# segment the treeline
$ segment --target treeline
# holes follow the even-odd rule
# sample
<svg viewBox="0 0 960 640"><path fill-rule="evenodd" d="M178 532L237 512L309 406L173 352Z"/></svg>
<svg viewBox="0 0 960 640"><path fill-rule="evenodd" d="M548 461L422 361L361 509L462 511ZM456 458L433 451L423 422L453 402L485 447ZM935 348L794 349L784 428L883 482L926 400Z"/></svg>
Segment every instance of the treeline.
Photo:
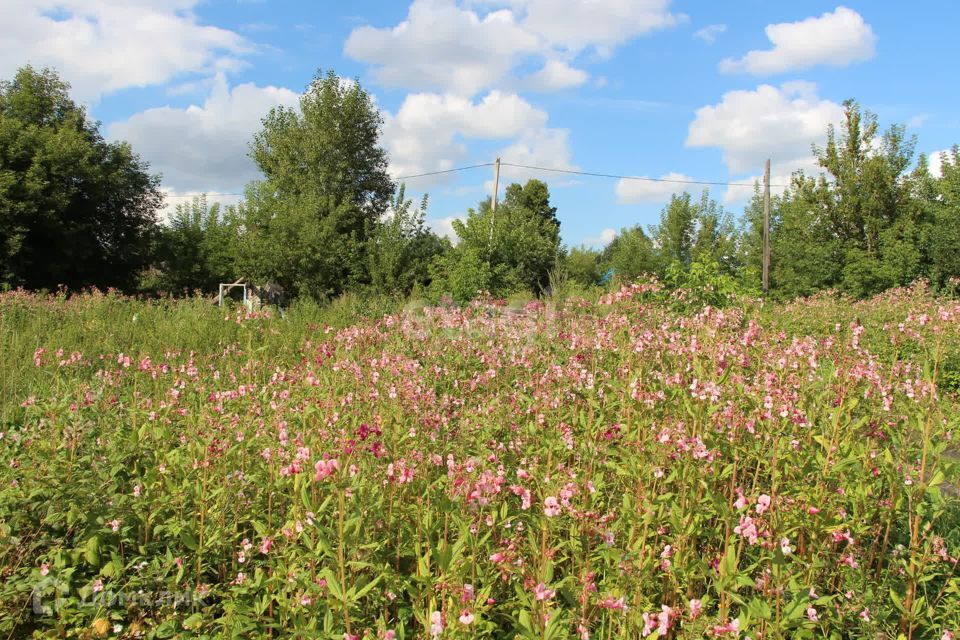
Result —
<svg viewBox="0 0 960 640"><path fill-rule="evenodd" d="M24 68L0 87L0 284L37 289L96 287L178 295L216 292L218 283L243 279L280 284L289 296L326 300L348 292L469 300L483 290L498 296L581 289L652 273L671 281L690 273L708 273L747 292L759 289L762 251L762 200L759 188L741 216L735 218L704 191L698 198L685 193L672 196L655 226L624 228L603 250L561 246L559 220L546 184L537 180L509 185L494 212L486 199L454 225L458 243L437 235L426 226L427 198L413 204L387 174L388 157L379 143L382 121L372 99L357 82L344 81L331 72L315 76L296 109L272 109L251 143L251 156L264 178L247 185L242 203L225 207L201 197L177 206L170 220L159 221L160 181L125 143L107 143L54 71ZM829 130L827 146L814 149L822 175L794 174L789 189L772 199L771 294L784 299L832 288L860 297L922 278L941 288L960 275L960 160L956 147L942 159L941 175L931 175L925 157L914 163L915 141L898 125L881 134L875 117L850 101L840 130Z"/></svg>

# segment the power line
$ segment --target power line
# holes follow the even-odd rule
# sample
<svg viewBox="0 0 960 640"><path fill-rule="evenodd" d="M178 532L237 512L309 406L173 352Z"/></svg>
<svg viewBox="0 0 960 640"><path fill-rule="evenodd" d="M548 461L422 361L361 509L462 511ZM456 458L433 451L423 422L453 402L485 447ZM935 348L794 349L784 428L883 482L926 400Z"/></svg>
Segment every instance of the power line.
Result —
<svg viewBox="0 0 960 640"><path fill-rule="evenodd" d="M444 170L397 177L396 180L402 180L450 173L478 168L494 166L494 163L484 163Z"/></svg>
<svg viewBox="0 0 960 640"><path fill-rule="evenodd" d="M501 166L574 175L636 181L693 185L740 187L754 187L755 183L691 180L620 175L594 172L553 168L503 162ZM494 163L481 163L467 166L395 177L397 181L447 174L479 168L494 166ZM215 197L220 196L241 196L245 193L207 193L202 195ZM165 198L190 198L199 197L199 193L190 195L165 195ZM776 184L770 184L771 187L785 188L790 185Z"/></svg>
<svg viewBox="0 0 960 640"><path fill-rule="evenodd" d="M618 179L650 182L684 184L722 186L753 187L754 183L744 183L713 181L688 180L631 176L600 173L571 170L516 164L503 162L502 166L568 174ZM772 187L786 187L790 185L781 185L771 184Z"/></svg>
<svg viewBox="0 0 960 640"><path fill-rule="evenodd" d="M483 163L473 165L431 172L395 177L397 181L416 178L445 174L479 168L493 166L494 163ZM233 193L221 192L219 193L189 194L185 195L165 195L165 198L189 198L200 197L200 195L211 196L235 196L246 195L243 193Z"/></svg>

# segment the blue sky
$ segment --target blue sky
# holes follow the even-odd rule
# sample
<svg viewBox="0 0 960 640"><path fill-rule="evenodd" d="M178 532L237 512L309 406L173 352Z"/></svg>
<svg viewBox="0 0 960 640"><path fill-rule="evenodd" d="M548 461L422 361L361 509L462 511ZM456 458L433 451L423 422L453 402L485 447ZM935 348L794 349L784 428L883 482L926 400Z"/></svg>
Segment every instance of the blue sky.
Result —
<svg viewBox="0 0 960 640"><path fill-rule="evenodd" d="M960 85L956 82L954 28L960 21L960 2L936 0L914 3L879 1L819 2L640 0L371 0L298 2L277 0L0 0L0 78L26 63L58 68L110 138L127 139L163 178L171 204L192 193L235 193L258 174L245 153L261 117L273 106L293 104L318 67L358 80L374 95L385 119L384 138L395 176L493 161L623 175L751 183L761 172L764 158L773 158L774 183L782 183L794 169L813 170L809 145L822 141L827 124L838 121L842 100L853 97L878 115L883 126L900 122L918 137L917 152L934 153L960 142ZM506 170L500 184L539 176L550 184L566 243L601 245L625 225L653 223L676 185ZM447 176L408 180L408 193L430 192L430 222L442 233L490 190L491 169L478 169ZM739 213L749 189L714 187L712 193L733 213Z"/></svg>

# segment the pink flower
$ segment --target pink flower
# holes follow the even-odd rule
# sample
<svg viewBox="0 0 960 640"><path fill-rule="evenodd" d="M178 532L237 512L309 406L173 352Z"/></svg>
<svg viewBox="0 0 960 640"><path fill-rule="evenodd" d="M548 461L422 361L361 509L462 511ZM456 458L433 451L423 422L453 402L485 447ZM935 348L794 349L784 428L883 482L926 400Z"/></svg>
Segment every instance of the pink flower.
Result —
<svg viewBox="0 0 960 640"><path fill-rule="evenodd" d="M689 602L690 615L691 619L696 619L700 615L702 608L702 604L701 600L697 599L691 599Z"/></svg>
<svg viewBox="0 0 960 640"><path fill-rule="evenodd" d="M738 495L737 499L734 503L734 507L738 510L742 510L747 507L747 502L745 497L741 490L738 487L737 491L737 495Z"/></svg>
<svg viewBox="0 0 960 640"><path fill-rule="evenodd" d="M110 527L113 532L117 532L118 531L120 527L121 521L117 519L113 519L109 524Z"/></svg>
<svg viewBox="0 0 960 640"><path fill-rule="evenodd" d="M731 634L738 635L740 628L739 618L724 624L713 626L710 633L715 636L726 634Z"/></svg>
<svg viewBox="0 0 960 640"><path fill-rule="evenodd" d="M739 525L734 528L734 533L735 533L747 539L751 545L756 544L759 538L759 533L756 524L750 516L741 516Z"/></svg>
<svg viewBox="0 0 960 640"><path fill-rule="evenodd" d="M384 634L384 640L395 640L396 636L396 632L393 630L387 630Z"/></svg>
<svg viewBox="0 0 960 640"><path fill-rule="evenodd" d="M339 468L339 463L337 459L331 459L327 460L319 460L314 464L315 474L315 481L322 481L335 473Z"/></svg>
<svg viewBox="0 0 960 640"><path fill-rule="evenodd" d="M757 502L756 511L759 516L769 509L771 502L771 498L768 494L763 494L759 496Z"/></svg>
<svg viewBox="0 0 960 640"><path fill-rule="evenodd" d="M463 610L460 615L459 618L460 623L466 626L470 625L474 621L474 617L472 613L468 610Z"/></svg>
<svg viewBox="0 0 960 640"><path fill-rule="evenodd" d="M552 496L549 496L544 499L544 514L548 517L552 517L560 515L561 511L561 508L556 497Z"/></svg>
<svg viewBox="0 0 960 640"><path fill-rule="evenodd" d="M430 634L435 638L442 634L444 627L443 617L441 611L434 611L431 615L431 619Z"/></svg>
<svg viewBox="0 0 960 640"><path fill-rule="evenodd" d="M42 563L40 568L40 572L41 576L46 576L49 572L49 564L47 563Z"/></svg>
<svg viewBox="0 0 960 640"><path fill-rule="evenodd" d="M818 614L817 610L812 606L807 608L806 613L808 619L813 622L819 622Z"/></svg>
<svg viewBox="0 0 960 640"><path fill-rule="evenodd" d="M867 622L871 621L869 608L865 608L857 615L865 621Z"/></svg>
<svg viewBox="0 0 960 640"><path fill-rule="evenodd" d="M548 588L543 582L537 584L534 590L535 597L537 601L544 601L549 600L553 598L555 594L554 590Z"/></svg>
<svg viewBox="0 0 960 640"><path fill-rule="evenodd" d="M613 596L608 596L599 602L598 606L603 609L626 612L628 607L623 596L615 599Z"/></svg>
<svg viewBox="0 0 960 640"><path fill-rule="evenodd" d="M946 630L944 630L942 636L941 635L941 640L954 640L955 635L952 631Z"/></svg>
<svg viewBox="0 0 960 640"><path fill-rule="evenodd" d="M96 579L92 584L92 590L95 594L96 593L103 591L103 584L101 580L100 579Z"/></svg>
<svg viewBox="0 0 960 640"><path fill-rule="evenodd" d="M260 553L265 555L269 553L273 546L273 542L270 537L265 537L261 543L259 550L260 550Z"/></svg>
<svg viewBox="0 0 960 640"><path fill-rule="evenodd" d="M781 551L784 556L790 555L793 551L788 538L785 537L780 540L780 547Z"/></svg>

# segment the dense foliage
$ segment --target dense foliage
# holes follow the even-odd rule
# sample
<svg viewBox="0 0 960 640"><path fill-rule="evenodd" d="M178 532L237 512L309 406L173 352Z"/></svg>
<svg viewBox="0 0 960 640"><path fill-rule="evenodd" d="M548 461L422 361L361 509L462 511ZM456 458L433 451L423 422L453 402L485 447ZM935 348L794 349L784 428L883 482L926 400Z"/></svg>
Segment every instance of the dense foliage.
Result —
<svg viewBox="0 0 960 640"><path fill-rule="evenodd" d="M181 295L215 291L217 283L244 278L249 282L280 285L288 297L328 301L346 292L467 302L483 292L498 296L584 291L618 277L623 283L651 273L667 283L680 283L708 266L719 275L732 277L741 292L757 291L761 271L763 206L759 187L738 221L705 191L697 198L686 192L670 196L657 225L625 227L604 249L561 246L559 219L547 184L539 180L507 185L495 213L486 199L453 224L456 239L439 238L426 223L426 199L415 209L388 174L388 156L381 145L382 117L372 97L356 81L318 72L295 108L277 108L266 114L249 151L264 177L248 185L243 201L225 208L202 197L177 207L170 219L157 226L155 215L161 203L157 180L126 144L104 142L97 125L69 97L69 88L53 71L24 68L0 87L0 285L33 289L96 286ZM949 290L960 273L960 159L957 147L944 155L934 176L925 157L914 160L915 141L897 124L881 132L877 117L848 100L842 125L828 130L826 146L813 149L819 164L819 175L794 174L786 191L773 196L771 211L771 297L785 300L833 289L860 299L925 278L936 290Z"/></svg>
<svg viewBox="0 0 960 640"><path fill-rule="evenodd" d="M19 70L12 81L0 82L0 284L33 288L101 286L133 287L138 272L150 262L150 239L161 198L158 178L149 174L147 166L126 144L105 142L97 125L87 118L85 109L69 99L69 87L50 70L38 71L28 66Z"/></svg>
<svg viewBox="0 0 960 640"><path fill-rule="evenodd" d="M77 637L503 638L683 638L946 637L960 630L960 605L956 382L960 352L960 305L916 287L858 303L821 296L781 308L734 304L723 310L686 304L691 291L666 292L652 282L615 290L597 302L535 303L509 313L493 301L378 316L332 329L310 308L293 307L285 318L219 311L193 301L146 303L100 294L52 298L17 292L0 295L0 339L11 348L3 362L0 438L0 633L19 638L35 632Z"/></svg>

